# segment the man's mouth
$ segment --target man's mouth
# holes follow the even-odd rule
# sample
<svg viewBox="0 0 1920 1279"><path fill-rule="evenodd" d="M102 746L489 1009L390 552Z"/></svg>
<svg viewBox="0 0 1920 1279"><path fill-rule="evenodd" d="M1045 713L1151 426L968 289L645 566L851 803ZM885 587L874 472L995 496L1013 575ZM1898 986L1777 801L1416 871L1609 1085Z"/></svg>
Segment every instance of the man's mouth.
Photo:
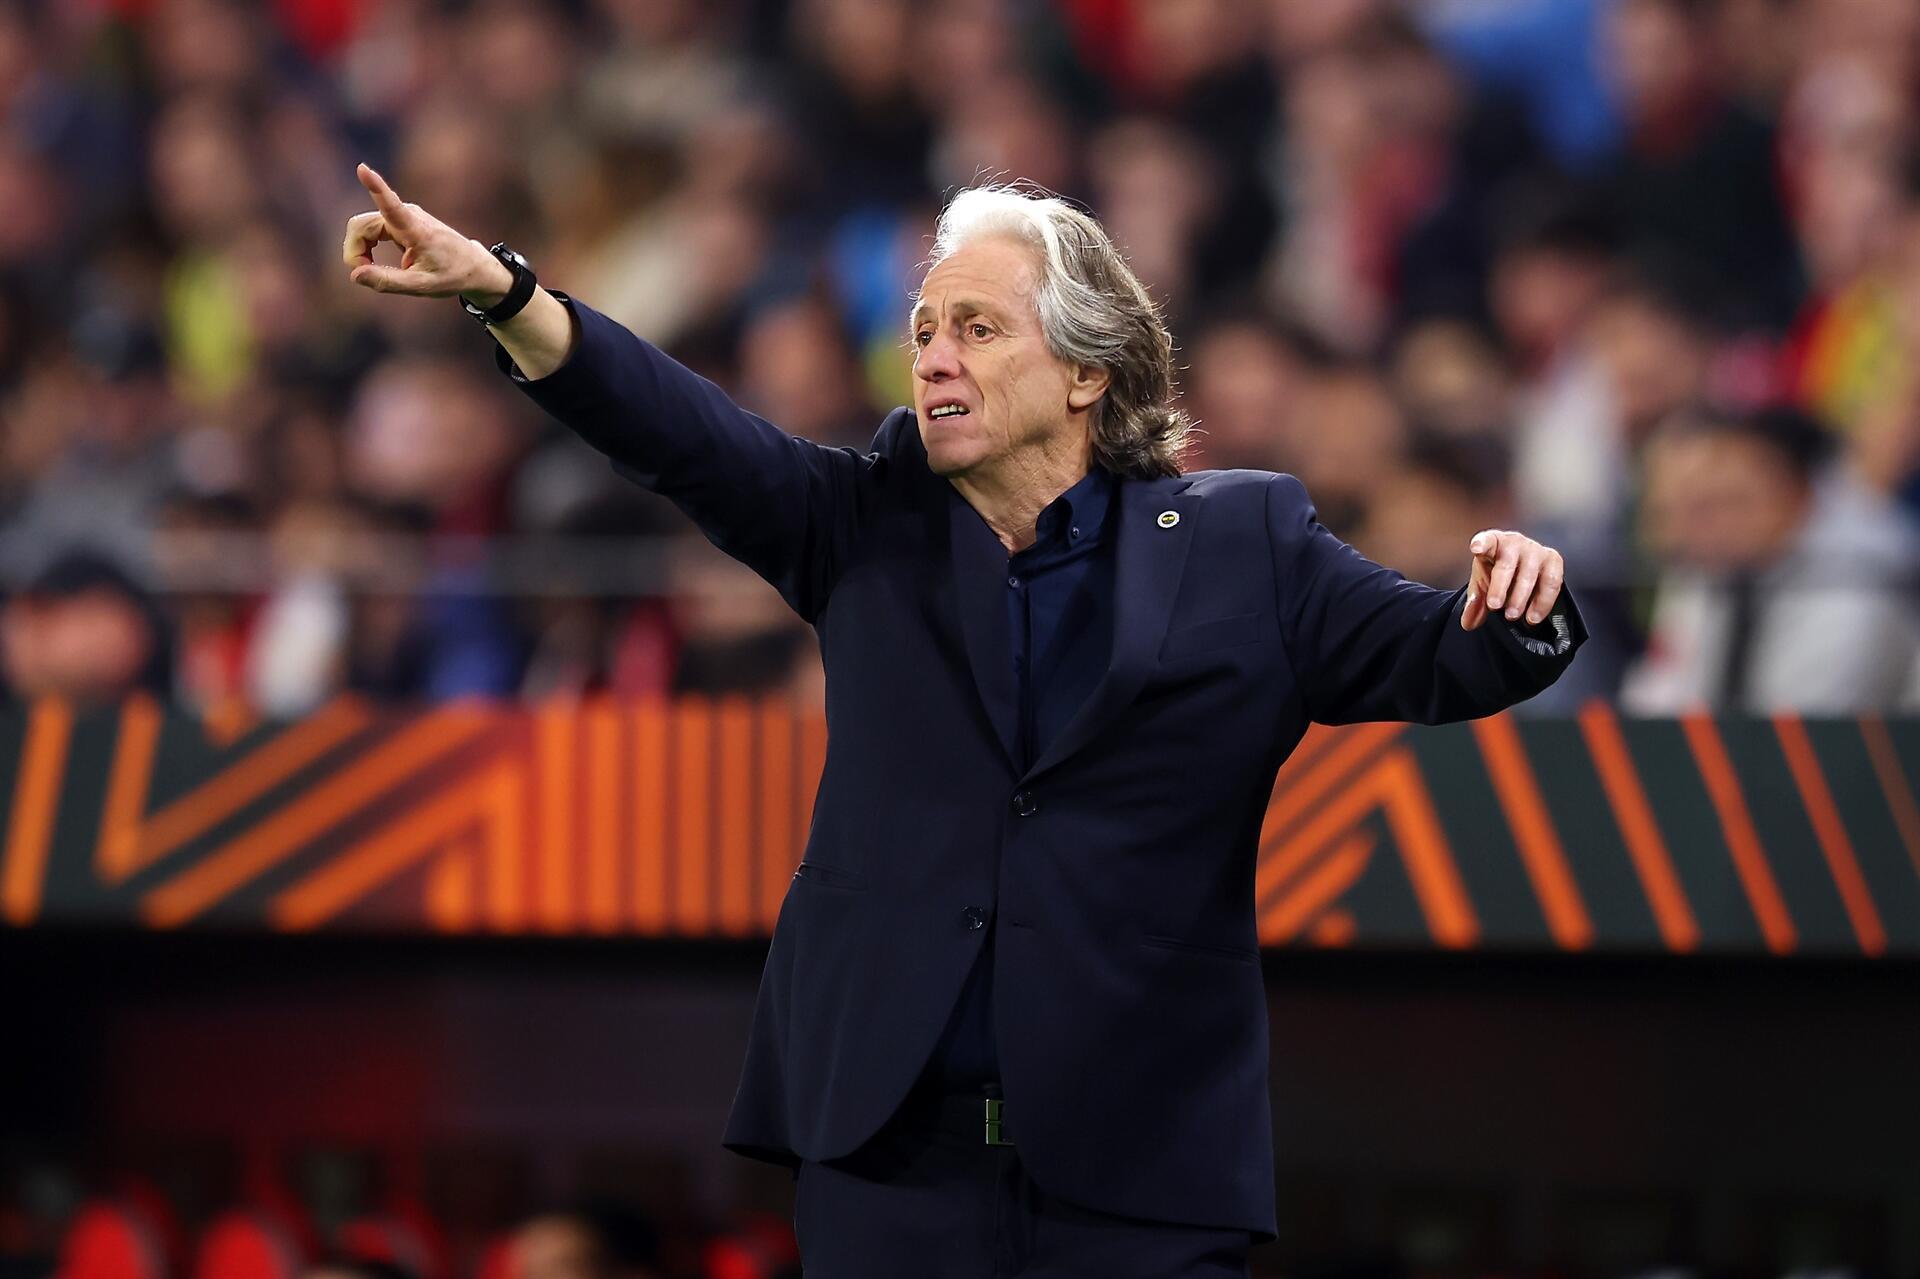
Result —
<svg viewBox="0 0 1920 1279"><path fill-rule="evenodd" d="M956 404L940 405L928 411L928 419L940 419L965 415L969 412L965 406Z"/></svg>

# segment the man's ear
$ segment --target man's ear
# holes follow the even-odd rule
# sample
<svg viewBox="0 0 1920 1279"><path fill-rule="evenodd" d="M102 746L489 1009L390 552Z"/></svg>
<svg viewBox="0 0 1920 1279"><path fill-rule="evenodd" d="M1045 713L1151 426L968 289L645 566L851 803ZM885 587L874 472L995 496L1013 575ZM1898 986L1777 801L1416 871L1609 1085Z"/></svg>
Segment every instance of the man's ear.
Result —
<svg viewBox="0 0 1920 1279"><path fill-rule="evenodd" d="M1092 407L1107 390L1111 381L1111 374L1106 368L1089 365L1079 365L1074 368L1072 381L1069 386L1068 401L1070 409L1076 412L1084 411Z"/></svg>

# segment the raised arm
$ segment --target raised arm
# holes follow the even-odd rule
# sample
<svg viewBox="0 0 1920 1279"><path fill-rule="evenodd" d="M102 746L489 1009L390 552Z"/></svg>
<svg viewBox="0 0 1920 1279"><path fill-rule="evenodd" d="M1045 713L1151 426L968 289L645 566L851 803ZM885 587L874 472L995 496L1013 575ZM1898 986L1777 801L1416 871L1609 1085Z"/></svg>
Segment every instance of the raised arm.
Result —
<svg viewBox="0 0 1920 1279"><path fill-rule="evenodd" d="M1476 535L1469 547L1469 582L1451 593L1426 587L1365 558L1321 525L1300 481L1282 474L1269 485L1267 515L1278 572L1277 586L1283 631L1312 718L1326 724L1391 719L1431 723L1482 717L1524 700L1550 685L1568 665L1587 632L1564 585L1559 554L1516 533L1491 529Z"/></svg>
<svg viewBox="0 0 1920 1279"><path fill-rule="evenodd" d="M499 344L500 366L528 396L611 458L616 470L678 504L714 543L770 581L805 619L818 617L869 496L883 473L889 443L903 427L900 413L883 425L876 453L824 447L793 437L733 404L721 390L592 308L541 287L517 316L488 328ZM513 276L487 249L415 205L402 202L377 172L362 164L357 173L377 207L350 219L342 252L354 282L380 292L446 298L461 294L485 310L500 302ZM398 267L374 263L371 251L385 239L404 250Z"/></svg>

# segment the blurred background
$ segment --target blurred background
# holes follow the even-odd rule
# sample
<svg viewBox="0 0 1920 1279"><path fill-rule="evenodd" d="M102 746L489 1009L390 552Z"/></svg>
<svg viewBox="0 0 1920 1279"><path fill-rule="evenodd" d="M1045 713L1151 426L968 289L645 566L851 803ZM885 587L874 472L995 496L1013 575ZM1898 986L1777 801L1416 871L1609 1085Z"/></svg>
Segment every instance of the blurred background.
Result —
<svg viewBox="0 0 1920 1279"><path fill-rule="evenodd" d="M382 298L348 284L338 254L361 159L463 233L525 251L543 280L608 312L796 435L858 447L909 390L905 313L943 196L978 180L1031 180L1101 217L1171 321L1199 467L1260 467L1299 474L1334 532L1419 581L1457 586L1474 530L1514 526L1561 549L1595 638L1568 676L1524 713L1563 717L1598 700L1625 715L1898 715L1920 704L1920 4L1913 0L907 0L0 0L0 683L12 700L107 708L142 694L230 727L305 716L347 694L398 707L470 698L768 697L818 709L817 649L772 593L515 392L457 303ZM95 1208L150 1231L151 1274L183 1274L235 1207L287 1257L341 1247L346 1223L398 1232L383 1249L425 1279L461 1274L747 1276L786 1266L784 1177L716 1152L761 948L624 942L331 942L4 930L0 942L22 1002L0 1171L0 1274L40 1275ZM1300 1041L1337 1045L1300 1066L1341 1106L1367 1113L1354 1071L1402 1050L1370 1020L1410 1008L1444 1039L1457 1013L1479 1028L1449 1059L1475 1121L1379 1120L1393 1174L1330 1173L1347 1139L1329 1130L1282 1170L1288 1237L1262 1254L1271 1274L1778 1273L1809 1265L1920 1275L1920 1155L1825 1146L1914 1133L1912 984L1741 967L1556 969L1553 999L1530 965L1341 955L1269 965ZM1855 1163L1874 1195L1811 1194L1812 1175L1733 1192L1720 1108L1675 1107L1670 1142L1608 1165L1608 1118L1547 1085L1495 1099L1473 1083L1538 1033L1600 1053L1653 1052L1690 1027L1667 1082L1801 1117L1772 1168ZM539 1213L555 1238L628 1241L631 1269L512 1270L503 1241ZM1739 1072L1757 1056L1826 1054L1789 1096ZM1551 1190L1528 1176L1543 1143L1595 1170L1593 1184ZM206 1057L259 1066L253 1094L195 1086ZM1504 1145L1502 1105L1555 1118Z"/></svg>
<svg viewBox="0 0 1920 1279"><path fill-rule="evenodd" d="M813 644L773 598L511 389L459 307L387 300L349 286L337 257L344 220L368 205L352 167L369 157L412 199L476 238L521 246L547 281L585 297L800 436L864 446L885 409L908 398L903 317L943 194L981 179L1027 179L1083 201L1106 222L1174 325L1185 404L1203 427L1195 465L1286 469L1303 477L1331 529L1412 578L1453 586L1473 530L1517 526L1563 549L1598 634L1573 675L1532 708L1549 714L1601 695L1647 715L1701 705L1840 713L1915 704L1914 521L1920 498L1920 6L1905 0L1058 0L614 0L580 3L77 2L0 5L0 440L0 655L10 690L109 699L137 687L202 707L232 699L291 716L346 688L385 698L734 690L819 696Z"/></svg>

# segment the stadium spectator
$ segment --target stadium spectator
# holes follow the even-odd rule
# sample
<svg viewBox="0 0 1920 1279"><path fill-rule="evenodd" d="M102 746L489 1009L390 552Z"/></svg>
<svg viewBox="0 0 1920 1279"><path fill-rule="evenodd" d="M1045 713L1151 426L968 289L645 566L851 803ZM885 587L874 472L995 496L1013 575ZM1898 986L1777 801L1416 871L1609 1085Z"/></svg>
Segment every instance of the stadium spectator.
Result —
<svg viewBox="0 0 1920 1279"><path fill-rule="evenodd" d="M743 406L779 420L784 430L819 443L864 446L870 441L872 424L883 415L862 396L864 379L857 356L841 319L828 299L806 294L770 303L754 314L745 327L740 340L740 379Z"/></svg>
<svg viewBox="0 0 1920 1279"><path fill-rule="evenodd" d="M67 342L30 360L8 421L7 475L10 515L0 536L0 562L16 583L43 568L51 551L79 541L139 566L146 555L146 536L177 466L179 418L166 386L169 367L158 333L133 315L105 306L76 315Z"/></svg>
<svg viewBox="0 0 1920 1279"><path fill-rule="evenodd" d="M1197 421L1195 459L1198 466L1220 468L1243 466L1270 469L1280 465L1295 427L1302 395L1313 374L1312 344L1278 324L1256 308L1225 311L1189 338L1191 358L1185 377L1187 407Z"/></svg>
<svg viewBox="0 0 1920 1279"><path fill-rule="evenodd" d="M1620 562L1626 533L1623 523L1633 497L1635 459L1657 423L1706 392L1711 333L1670 272L1619 267L1585 306L1577 329L1565 345L1570 372L1522 418L1515 473L1522 509L1562 539L1569 555L1591 569L1614 570Z"/></svg>
<svg viewBox="0 0 1920 1279"><path fill-rule="evenodd" d="M1371 505L1381 499L1381 488L1405 463L1411 438L1405 412L1392 396L1384 379L1368 365L1349 361L1326 370L1307 383L1295 418L1296 428L1281 455L1289 464L1287 468L1311 486L1322 523L1339 533L1350 533L1365 517Z"/></svg>
<svg viewBox="0 0 1920 1279"><path fill-rule="evenodd" d="M1729 325L1782 330L1789 324L1801 286L1798 264L1781 197L1773 126L1729 99L1725 87L1715 80L1706 6L1691 0L1619 0L1607 8L1603 25L1605 62L1625 123L1625 145L1606 182L1606 194L1620 212L1632 248L1680 256L1703 267ZM1725 233L1736 224L1741 234Z"/></svg>
<svg viewBox="0 0 1920 1279"><path fill-rule="evenodd" d="M138 690L162 696L168 691L170 671L168 627L152 597L112 560L90 551L72 551L59 556L0 607L0 655L7 693L18 698L58 696L93 705L110 704Z"/></svg>
<svg viewBox="0 0 1920 1279"><path fill-rule="evenodd" d="M1394 392L1415 421L1442 437L1460 440L1505 440L1509 432L1514 390L1512 371L1492 336L1465 314L1428 315L1405 328L1393 344L1388 367ZM1510 468L1504 463L1497 472L1504 477Z"/></svg>
<svg viewBox="0 0 1920 1279"><path fill-rule="evenodd" d="M1792 410L1772 410L1751 414L1687 413L1663 425L1647 453L1642 528L1648 547L1666 568L1657 584L1647 651L1629 674L1622 695L1627 708L1640 714L1675 714L1704 707L1727 712L1834 714L1912 704L1920 633L1909 590L1915 563L1908 533L1891 507L1839 466L1826 463L1826 440L1816 425Z"/></svg>

